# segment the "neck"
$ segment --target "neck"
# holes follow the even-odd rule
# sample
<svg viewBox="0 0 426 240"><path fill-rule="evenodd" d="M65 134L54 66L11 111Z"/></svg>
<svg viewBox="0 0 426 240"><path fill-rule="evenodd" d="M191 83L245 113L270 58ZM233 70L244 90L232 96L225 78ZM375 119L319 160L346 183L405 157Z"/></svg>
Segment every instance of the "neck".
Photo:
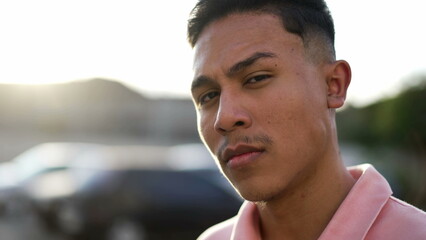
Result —
<svg viewBox="0 0 426 240"><path fill-rule="evenodd" d="M313 239L317 239L321 234L342 202L345 198L355 182L343 165L340 159L323 163L324 166L318 166L308 174L309 178L305 179L292 187L290 186L285 192L271 200L257 203L260 216L262 239L267 240L283 239L283 235L287 239L291 239L295 240L300 239L306 240Z"/></svg>

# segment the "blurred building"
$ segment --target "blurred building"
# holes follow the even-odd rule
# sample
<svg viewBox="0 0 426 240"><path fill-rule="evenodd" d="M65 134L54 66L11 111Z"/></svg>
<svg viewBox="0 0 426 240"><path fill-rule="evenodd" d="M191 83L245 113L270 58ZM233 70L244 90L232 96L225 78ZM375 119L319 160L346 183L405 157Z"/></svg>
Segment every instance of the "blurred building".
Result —
<svg viewBox="0 0 426 240"><path fill-rule="evenodd" d="M0 85L0 162L9 160L21 152L39 143L46 142L69 141L90 142L114 144L130 144L147 143L167 145L194 142L198 141L195 112L191 100L187 99L154 99L145 97L117 82L99 79L52 85Z"/></svg>

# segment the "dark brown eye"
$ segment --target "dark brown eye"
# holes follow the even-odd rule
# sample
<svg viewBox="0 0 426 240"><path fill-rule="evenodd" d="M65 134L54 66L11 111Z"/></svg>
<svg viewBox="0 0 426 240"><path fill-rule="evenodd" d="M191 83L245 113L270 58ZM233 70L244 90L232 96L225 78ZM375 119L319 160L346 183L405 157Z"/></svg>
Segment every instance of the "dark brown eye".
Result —
<svg viewBox="0 0 426 240"><path fill-rule="evenodd" d="M252 77L245 82L248 84L250 84L259 82L266 79L270 77L270 75L258 75L253 77Z"/></svg>
<svg viewBox="0 0 426 240"><path fill-rule="evenodd" d="M214 91L210 92L209 92L201 96L200 99L199 104L202 105L206 104L207 103L220 94L218 93L220 92Z"/></svg>

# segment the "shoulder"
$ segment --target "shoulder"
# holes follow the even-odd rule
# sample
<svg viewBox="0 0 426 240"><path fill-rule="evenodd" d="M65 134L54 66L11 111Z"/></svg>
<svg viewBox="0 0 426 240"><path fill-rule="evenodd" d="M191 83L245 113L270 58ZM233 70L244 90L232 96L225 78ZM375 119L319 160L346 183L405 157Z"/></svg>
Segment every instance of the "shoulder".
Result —
<svg viewBox="0 0 426 240"><path fill-rule="evenodd" d="M236 220L236 216L225 221L215 225L209 228L204 232L203 232L197 240L226 240L231 238L232 231Z"/></svg>
<svg viewBox="0 0 426 240"><path fill-rule="evenodd" d="M387 236L387 238L382 239L426 239L426 213L423 211L405 202L391 196L388 201L387 201L372 227L371 235Z"/></svg>
<svg viewBox="0 0 426 240"><path fill-rule="evenodd" d="M383 210L386 213L393 218L397 219L403 223L407 222L406 223L413 227L414 226L418 226L424 228L425 228L426 224L426 213L423 211L403 201L393 197L391 197L385 206Z"/></svg>
<svg viewBox="0 0 426 240"><path fill-rule="evenodd" d="M426 213L423 211L403 201L393 197L391 197L385 206L383 210L386 213L390 216L397 218L401 221L405 221L410 223L410 225L413 224L420 223L424 227L426 223Z"/></svg>
<svg viewBox="0 0 426 240"><path fill-rule="evenodd" d="M394 197L390 197L385 207L388 207L390 211L394 211L394 213L398 213L400 215L405 215L407 218L412 219L410 218L426 221L426 213L423 211L405 202Z"/></svg>

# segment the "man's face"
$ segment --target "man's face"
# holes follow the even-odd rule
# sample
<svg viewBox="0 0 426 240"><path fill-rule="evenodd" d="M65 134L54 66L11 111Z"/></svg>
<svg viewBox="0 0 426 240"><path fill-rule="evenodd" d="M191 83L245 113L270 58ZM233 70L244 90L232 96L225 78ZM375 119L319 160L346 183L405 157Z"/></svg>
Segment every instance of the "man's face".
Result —
<svg viewBox="0 0 426 240"><path fill-rule="evenodd" d="M277 16L266 14L234 14L213 22L204 29L195 47L194 69L195 73L192 89L193 99L198 110L198 129L203 140L215 157L223 173L245 199L253 201L268 200L301 184L313 174L319 162L327 157L330 131L330 116L327 104L327 84L325 78L324 65L313 64L306 56L303 43L300 37L286 31Z"/></svg>

